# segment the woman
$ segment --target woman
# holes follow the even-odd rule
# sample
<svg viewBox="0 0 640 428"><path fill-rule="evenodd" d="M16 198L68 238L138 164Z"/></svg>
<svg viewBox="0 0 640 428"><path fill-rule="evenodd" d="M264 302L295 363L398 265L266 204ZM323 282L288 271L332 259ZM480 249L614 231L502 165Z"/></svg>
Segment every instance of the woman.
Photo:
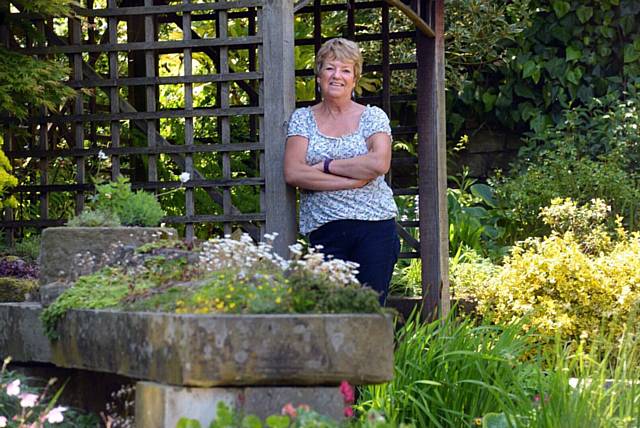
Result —
<svg viewBox="0 0 640 428"><path fill-rule="evenodd" d="M284 170L286 182L301 189L300 210L300 232L308 235L312 246L322 245L324 253L340 259L356 262L360 265L358 276L359 281L379 292L381 303L385 300L394 266L398 256L400 246L396 231L395 218L397 210L391 190L384 179L391 162L391 131L388 117L380 108L360 105L351 99L362 70L362 57L357 43L337 37L326 42L317 53L315 68L316 77L323 100L314 106L295 110L290 119L285 153Z"/></svg>

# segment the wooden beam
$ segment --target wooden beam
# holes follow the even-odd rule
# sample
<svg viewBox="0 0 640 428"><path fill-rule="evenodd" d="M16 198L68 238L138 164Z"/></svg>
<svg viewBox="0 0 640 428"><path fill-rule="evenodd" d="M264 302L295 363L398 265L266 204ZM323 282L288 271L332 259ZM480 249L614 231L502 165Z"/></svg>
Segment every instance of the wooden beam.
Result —
<svg viewBox="0 0 640 428"><path fill-rule="evenodd" d="M419 31L425 35L431 38L435 38L436 35L433 29L410 7L402 2L401 0L384 0L389 4L397 8L405 14L414 24Z"/></svg>
<svg viewBox="0 0 640 428"><path fill-rule="evenodd" d="M420 0L419 5L425 17L429 17L431 23L435 23L436 37L431 38L421 32L417 33L417 107L419 175L418 179L419 187L420 252L422 261L423 319L433 319L446 316L449 310L448 247L448 235L446 165L446 146L444 80L444 0Z"/></svg>
<svg viewBox="0 0 640 428"><path fill-rule="evenodd" d="M296 216L296 197L294 189L286 184L284 177L284 152L288 121L295 105L295 77L293 16L293 2L280 0L265 0L261 25L264 42L261 63L263 67L264 79L262 83L264 106L264 115L260 128L260 137L265 146L265 175L266 231L270 233L277 232L279 236L274 243L274 248L281 256L288 256L288 246L294 243L297 237Z"/></svg>

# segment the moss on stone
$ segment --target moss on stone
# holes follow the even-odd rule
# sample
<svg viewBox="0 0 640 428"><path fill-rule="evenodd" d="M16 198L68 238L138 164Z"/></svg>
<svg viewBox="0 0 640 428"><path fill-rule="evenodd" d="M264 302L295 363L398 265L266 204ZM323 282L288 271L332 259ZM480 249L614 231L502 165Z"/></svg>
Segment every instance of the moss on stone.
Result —
<svg viewBox="0 0 640 428"><path fill-rule="evenodd" d="M37 280L31 279L25 279L9 277L0 277L0 302L21 302L27 300L29 296L33 296L38 290Z"/></svg>

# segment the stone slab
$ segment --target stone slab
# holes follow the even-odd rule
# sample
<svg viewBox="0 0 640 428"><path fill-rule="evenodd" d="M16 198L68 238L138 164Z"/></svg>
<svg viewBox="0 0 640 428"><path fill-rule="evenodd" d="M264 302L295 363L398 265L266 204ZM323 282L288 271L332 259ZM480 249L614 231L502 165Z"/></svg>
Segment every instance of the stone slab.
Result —
<svg viewBox="0 0 640 428"><path fill-rule="evenodd" d="M133 378L156 381L164 384L209 387L215 386L282 385L335 385L344 379L353 384L375 384L391 380L393 375L393 329L390 317L378 314L339 314L317 315L312 314L238 315L194 315L81 310L68 311L59 329L60 339L50 344L44 335L38 317L40 308L34 305L0 304L0 350L9 350L16 361L32 361L51 362L57 366L114 373Z"/></svg>
<svg viewBox="0 0 640 428"><path fill-rule="evenodd" d="M0 360L10 355L15 361L52 362L51 348L48 340L45 336L42 324L39 318L42 308L38 303L27 302L23 303L0 303Z"/></svg>
<svg viewBox="0 0 640 428"><path fill-rule="evenodd" d="M56 281L73 281L80 275L89 274L103 266L100 262L103 257L113 250L113 246L119 243L126 245L139 246L145 243L156 241L161 237L170 235L177 236L176 230L171 228L123 227L54 227L44 229L41 238L40 263L40 276L39 280L41 285L52 283Z"/></svg>
<svg viewBox="0 0 640 428"><path fill-rule="evenodd" d="M215 419L217 406L221 401L245 415L252 414L264 420L267 416L280 413L283 406L289 402L295 406L306 404L323 415L338 419L342 419L343 403L338 387L273 387L189 388L164 385L151 382L138 382L136 386L136 428L174 428L181 417L198 420L203 427L207 427Z"/></svg>

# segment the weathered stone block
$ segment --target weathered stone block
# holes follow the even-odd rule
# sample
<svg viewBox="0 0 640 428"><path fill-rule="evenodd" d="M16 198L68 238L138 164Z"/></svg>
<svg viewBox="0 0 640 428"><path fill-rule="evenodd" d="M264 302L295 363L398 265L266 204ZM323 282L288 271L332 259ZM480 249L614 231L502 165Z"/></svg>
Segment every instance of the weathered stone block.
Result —
<svg viewBox="0 0 640 428"><path fill-rule="evenodd" d="M66 367L115 373L125 376L175 385L199 386L294 385L334 385L345 379L353 384L373 384L391 380L393 373L393 330L390 318L379 314L341 314L319 315L310 314L250 315L185 315L154 313L131 313L112 311L73 310L68 312L60 326L60 339L50 344L43 335L39 318L39 307L14 304L0 304L0 349L13 349L12 354L17 361L43 361Z"/></svg>
<svg viewBox="0 0 640 428"><path fill-rule="evenodd" d="M46 284L61 280L66 281L74 281L78 276L92 273L103 265L99 261L112 250L116 244L121 243L125 245L139 246L145 243L152 242L169 235L177 236L175 229L167 228L123 227L56 227L44 229L41 239L40 264L40 284ZM88 262L85 258L92 258L93 262Z"/></svg>
<svg viewBox="0 0 640 428"><path fill-rule="evenodd" d="M48 340L45 336L42 324L39 318L42 308L38 303L0 303L0 359L10 356L16 361L50 362L52 358L50 345Z"/></svg>
<svg viewBox="0 0 640 428"><path fill-rule="evenodd" d="M215 419L217 406L221 401L244 414L253 414L263 419L272 414L279 414L283 405L289 403L295 405L306 404L323 415L338 419L342 418L343 406L342 398L337 387L279 387L189 388L164 385L151 382L138 382L136 386L136 428L152 428L175 427L181 417L198 420L205 428Z"/></svg>

